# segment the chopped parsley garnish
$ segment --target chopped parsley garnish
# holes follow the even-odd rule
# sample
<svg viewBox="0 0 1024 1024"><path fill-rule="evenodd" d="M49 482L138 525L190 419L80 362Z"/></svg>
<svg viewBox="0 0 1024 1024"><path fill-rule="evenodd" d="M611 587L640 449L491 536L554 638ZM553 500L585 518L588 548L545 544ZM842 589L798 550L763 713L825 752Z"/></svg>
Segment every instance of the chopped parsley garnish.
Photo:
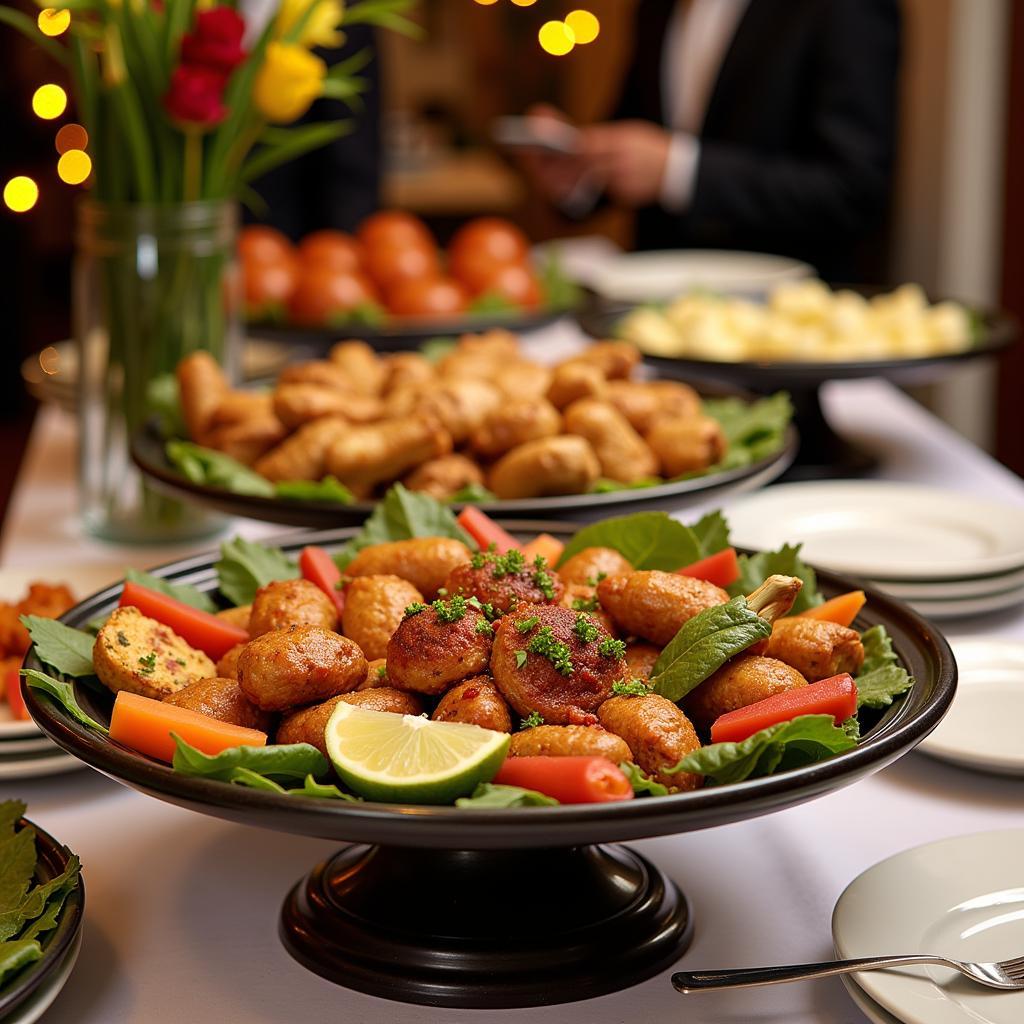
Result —
<svg viewBox="0 0 1024 1024"><path fill-rule="evenodd" d="M130 640L123 631L118 631L116 634L117 641L120 646L126 647L130 646Z"/></svg>
<svg viewBox="0 0 1024 1024"><path fill-rule="evenodd" d="M157 657L156 652L152 651L138 659L143 674L150 674L155 671Z"/></svg>
<svg viewBox="0 0 1024 1024"><path fill-rule="evenodd" d="M578 598L574 599L571 606L573 610L587 612L592 612L599 609L599 602L596 596L589 598Z"/></svg>
<svg viewBox="0 0 1024 1024"><path fill-rule="evenodd" d="M387 674L387 669L386 665L382 665L377 667L376 673L378 679L382 679L386 678Z"/></svg>
<svg viewBox="0 0 1024 1024"><path fill-rule="evenodd" d="M524 634L528 632L538 625L540 621L539 617L535 615L516 623L516 628L519 632Z"/></svg>
<svg viewBox="0 0 1024 1024"><path fill-rule="evenodd" d="M652 689L648 684L638 679L631 679L627 681L623 680L616 680L612 685L612 693L616 695L637 696L643 696L651 693Z"/></svg>
<svg viewBox="0 0 1024 1024"><path fill-rule="evenodd" d="M476 634L493 637L494 633L494 628L491 622L484 618L482 618L476 623L475 630Z"/></svg>
<svg viewBox="0 0 1024 1024"><path fill-rule="evenodd" d="M495 609L494 604L487 602L481 602L476 596L472 596L467 599L467 605L468 605L478 610L485 615L488 620L492 622L501 616L501 612Z"/></svg>
<svg viewBox="0 0 1024 1024"><path fill-rule="evenodd" d="M495 545L491 544L485 552L479 552L471 558L470 562L472 569L481 569L488 565L491 565L491 574L494 579L499 579L505 576L525 572L527 565L525 558L519 550L514 548L502 555L496 553Z"/></svg>
<svg viewBox="0 0 1024 1024"><path fill-rule="evenodd" d="M427 610L429 606L422 602L413 602L404 609L404 617L409 617L420 613Z"/></svg>
<svg viewBox="0 0 1024 1024"><path fill-rule="evenodd" d="M609 637L606 637L599 645L598 650L600 655L604 657L618 659L624 657L626 649L626 645L623 641Z"/></svg>
<svg viewBox="0 0 1024 1024"><path fill-rule="evenodd" d="M527 729L542 725L545 721L544 717L538 712L534 710L526 717L520 720L520 729Z"/></svg>
<svg viewBox="0 0 1024 1024"><path fill-rule="evenodd" d="M571 658L571 651L567 645L555 639L551 626L544 626L530 640L526 649L531 652L547 658L558 672L563 675L570 675L574 668Z"/></svg>
<svg viewBox="0 0 1024 1024"><path fill-rule="evenodd" d="M601 631L594 623L584 612L580 611L577 615L573 629L575 634L584 645L595 640L599 636Z"/></svg>
<svg viewBox="0 0 1024 1024"><path fill-rule="evenodd" d="M535 570L532 577L534 585L539 589L547 601L553 601L555 597L554 580L546 568L546 563L543 556L537 556L535 563Z"/></svg>
<svg viewBox="0 0 1024 1024"><path fill-rule="evenodd" d="M435 600L432 604L439 622L446 623L453 623L459 621L465 616L467 609L467 601L462 595L456 595L446 601L441 599Z"/></svg>
<svg viewBox="0 0 1024 1024"><path fill-rule="evenodd" d="M607 572L599 572L594 576L586 579L586 584L590 586L595 587L602 581L607 578Z"/></svg>
<svg viewBox="0 0 1024 1024"><path fill-rule="evenodd" d="M527 660L527 652L524 650L518 650L515 652L516 662L516 668L521 669L525 664Z"/></svg>

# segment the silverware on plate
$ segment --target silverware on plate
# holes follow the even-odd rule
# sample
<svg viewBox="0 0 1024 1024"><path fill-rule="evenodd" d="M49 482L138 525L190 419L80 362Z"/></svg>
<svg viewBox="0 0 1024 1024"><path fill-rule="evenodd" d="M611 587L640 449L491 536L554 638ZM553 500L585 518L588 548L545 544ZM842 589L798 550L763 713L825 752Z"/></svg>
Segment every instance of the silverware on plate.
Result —
<svg viewBox="0 0 1024 1024"><path fill-rule="evenodd" d="M980 962L960 961L940 956L922 954L896 957L867 957L808 964L714 971L678 972L672 975L672 983L677 991L684 993L777 984L849 973L924 964L946 967L957 971L983 985L1006 990L1024 990L1024 957L994 962Z"/></svg>

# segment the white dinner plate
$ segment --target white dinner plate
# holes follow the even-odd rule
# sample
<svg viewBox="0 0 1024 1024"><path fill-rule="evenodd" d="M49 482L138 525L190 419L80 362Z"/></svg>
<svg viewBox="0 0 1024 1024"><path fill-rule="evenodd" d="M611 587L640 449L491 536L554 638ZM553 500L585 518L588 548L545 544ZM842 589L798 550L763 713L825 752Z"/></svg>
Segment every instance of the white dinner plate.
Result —
<svg viewBox="0 0 1024 1024"><path fill-rule="evenodd" d="M731 294L764 295L783 282L813 277L813 268L808 264L781 256L750 252L690 249L625 253L603 262L588 275L588 284L607 299L626 302L667 301L693 290L700 289Z"/></svg>
<svg viewBox="0 0 1024 1024"><path fill-rule="evenodd" d="M957 836L905 851L866 870L845 889L836 906L831 924L837 953L841 958L927 952L962 960L995 961L1024 955L1024 829ZM1020 1024L1024 1019L1024 992L1004 992L986 988L944 968L924 966L860 973L856 981L866 994L904 1024Z"/></svg>
<svg viewBox="0 0 1024 1024"><path fill-rule="evenodd" d="M986 596L1018 589L1024 589L1024 571L1014 571L1006 573L966 580L948 580L912 582L873 579L879 588L902 600L922 599L927 600L950 600Z"/></svg>
<svg viewBox="0 0 1024 1024"><path fill-rule="evenodd" d="M995 773L1024 776L1024 744L1020 724L1024 719L1024 642L972 637L951 641L958 668L957 692L952 705L939 726L919 744L918 749L927 754L958 765Z"/></svg>
<svg viewBox="0 0 1024 1024"><path fill-rule="evenodd" d="M803 542L803 555L809 563L878 580L924 580L969 578L1024 569L1024 508L984 501L942 489L875 481L794 483L772 487L729 505L728 514L733 542L742 546L771 549L786 543Z"/></svg>
<svg viewBox="0 0 1024 1024"><path fill-rule="evenodd" d="M1008 592L981 597L947 601L912 600L908 602L918 613L927 618L950 619L1001 611L1012 609L1024 603L1024 587Z"/></svg>
<svg viewBox="0 0 1024 1024"><path fill-rule="evenodd" d="M50 776L84 768L84 762L58 749L56 752L30 755L14 755L10 758L0 757L0 779L25 779Z"/></svg>
<svg viewBox="0 0 1024 1024"><path fill-rule="evenodd" d="M857 983L855 979L856 975L841 975L840 979L846 988L849 995L856 1005L873 1024L903 1024L900 1020L894 1016L878 1003L871 999Z"/></svg>
<svg viewBox="0 0 1024 1024"><path fill-rule="evenodd" d="M35 1024L51 1006L71 976L82 946L82 930L79 933L58 969L23 1003L15 1009L13 1013L4 1020L4 1024Z"/></svg>
<svg viewBox="0 0 1024 1024"><path fill-rule="evenodd" d="M37 729L37 737L26 739L0 739L0 759L6 758L10 755L17 754L39 753L46 751L54 752L59 749L52 741Z"/></svg>

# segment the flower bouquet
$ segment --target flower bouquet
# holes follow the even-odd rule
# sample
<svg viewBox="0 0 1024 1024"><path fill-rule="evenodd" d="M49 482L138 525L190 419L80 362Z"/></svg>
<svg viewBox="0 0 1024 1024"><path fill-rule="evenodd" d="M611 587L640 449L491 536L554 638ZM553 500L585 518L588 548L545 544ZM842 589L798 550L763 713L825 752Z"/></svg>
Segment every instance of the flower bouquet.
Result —
<svg viewBox="0 0 1024 1024"><path fill-rule="evenodd" d="M373 56L366 49L330 66L314 48L341 46L344 26L365 23L413 33L418 27L404 16L413 0L283 0L262 5L266 20L249 24L234 3L211 4L202 0L65 0L60 9L44 9L37 22L16 8L0 7L0 21L18 29L66 67L72 83L77 115L87 133L91 170L78 211L74 284L75 332L80 344L80 474L86 526L93 532L120 540L163 540L209 533L212 524L175 502L149 492L130 462L128 440L159 408L174 368L184 355L198 348L208 349L232 372L236 355L240 305L235 258L237 201L260 202L250 184L272 169L343 136L350 128L347 119L295 124L319 96L356 105L363 86L359 73Z"/></svg>

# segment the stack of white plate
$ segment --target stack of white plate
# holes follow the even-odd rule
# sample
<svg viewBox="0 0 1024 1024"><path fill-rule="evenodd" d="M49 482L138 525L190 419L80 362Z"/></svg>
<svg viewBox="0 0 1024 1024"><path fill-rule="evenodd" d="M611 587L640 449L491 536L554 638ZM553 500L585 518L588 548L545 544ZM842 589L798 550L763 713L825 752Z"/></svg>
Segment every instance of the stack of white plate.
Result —
<svg viewBox="0 0 1024 1024"><path fill-rule="evenodd" d="M71 770L83 766L81 761L65 753L43 734L34 722L14 719L7 704L0 705L0 779L41 777Z"/></svg>
<svg viewBox="0 0 1024 1024"><path fill-rule="evenodd" d="M922 486L864 481L787 484L775 487L740 500L727 511L735 545L771 549L785 543L803 542L803 556L810 564L866 579L930 618L945 619L1006 610L1024 603L1024 508L974 498L956 492Z"/></svg>

